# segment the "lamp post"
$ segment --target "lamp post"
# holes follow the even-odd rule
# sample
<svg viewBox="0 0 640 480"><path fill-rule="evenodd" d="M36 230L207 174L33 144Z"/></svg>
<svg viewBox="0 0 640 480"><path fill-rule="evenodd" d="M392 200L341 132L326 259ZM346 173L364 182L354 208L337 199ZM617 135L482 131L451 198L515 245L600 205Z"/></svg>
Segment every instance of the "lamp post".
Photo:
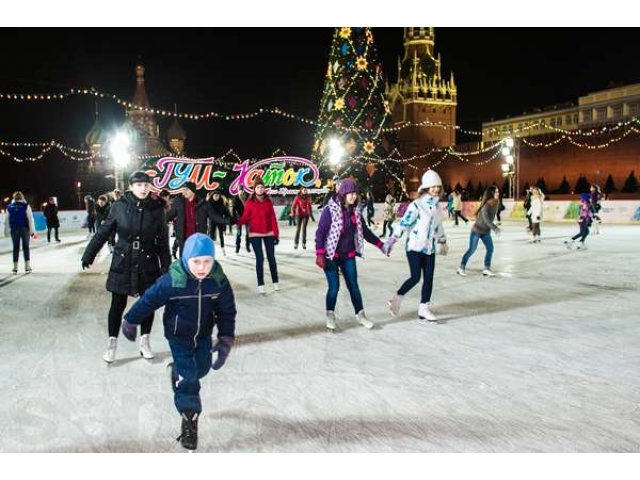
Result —
<svg viewBox="0 0 640 480"><path fill-rule="evenodd" d="M78 181L76 186L77 188L77 192L79 209L83 209L83 207L81 199L81 183L82 182Z"/></svg>
<svg viewBox="0 0 640 480"><path fill-rule="evenodd" d="M507 177L509 181L509 189L508 196L516 201L519 195L518 186L518 180L517 175L518 167L517 163L518 159L518 155L514 139L510 137L508 137L502 140L501 154L502 154L504 162L501 166L503 176Z"/></svg>
<svg viewBox="0 0 640 480"><path fill-rule="evenodd" d="M124 190L123 172L125 167L128 165L131 159L131 141L128 134L122 130L117 132L110 141L109 149L114 162L115 189Z"/></svg>

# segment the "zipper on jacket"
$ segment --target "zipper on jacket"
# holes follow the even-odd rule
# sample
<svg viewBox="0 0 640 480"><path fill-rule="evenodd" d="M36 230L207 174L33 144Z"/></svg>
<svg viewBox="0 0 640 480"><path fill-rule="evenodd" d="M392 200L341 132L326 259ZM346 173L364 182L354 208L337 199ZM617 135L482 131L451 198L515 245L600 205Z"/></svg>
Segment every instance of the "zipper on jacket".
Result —
<svg viewBox="0 0 640 480"><path fill-rule="evenodd" d="M177 313L175 317L174 330L174 335L176 335L177 329L178 320L178 316Z"/></svg>
<svg viewBox="0 0 640 480"><path fill-rule="evenodd" d="M197 347L197 337L199 333L201 321L201 290L201 282L198 282L198 321L196 333L194 336L194 348Z"/></svg>

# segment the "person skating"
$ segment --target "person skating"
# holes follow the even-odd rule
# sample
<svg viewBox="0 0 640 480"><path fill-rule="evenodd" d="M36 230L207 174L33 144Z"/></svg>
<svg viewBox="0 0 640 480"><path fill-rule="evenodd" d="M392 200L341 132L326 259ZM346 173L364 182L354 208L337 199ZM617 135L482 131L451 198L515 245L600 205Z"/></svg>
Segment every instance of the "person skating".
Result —
<svg viewBox="0 0 640 480"><path fill-rule="evenodd" d="M85 203L85 207L87 215L87 219L88 231L87 238L89 238L96 233L95 221L96 219L95 202L94 198L90 195L86 195L84 198Z"/></svg>
<svg viewBox="0 0 640 480"><path fill-rule="evenodd" d="M367 226L362 215L363 206L358 204L357 184L351 179L345 179L341 183L338 193L329 201L323 210L319 220L315 238L316 252L316 265L324 271L328 285L326 297L326 327L331 330L336 330L336 320L335 309L339 288L339 270L341 271L350 294L352 304L355 312L356 320L370 330L374 325L366 316L357 277L356 258L363 255L365 240L381 249L384 245L381 241Z"/></svg>
<svg viewBox="0 0 640 480"><path fill-rule="evenodd" d="M601 219L599 215L599 211L601 210L601 201L602 195L599 185L593 184L590 188L590 207L591 209L594 228L594 234L597 235L599 234L599 224L601 223Z"/></svg>
<svg viewBox="0 0 640 480"><path fill-rule="evenodd" d="M492 277L496 275L491 269L491 261L494 249L491 233L492 230L497 236L501 233L499 227L495 225L494 220L498 207L498 201L499 191L496 186L490 186L485 191L482 199L481 204L476 213L477 218L470 232L469 249L465 252L460 265L456 272L462 276L466 276L466 266L470 258L477 248L478 243L481 239L486 249L486 253L484 259L484 268L482 272L484 276Z"/></svg>
<svg viewBox="0 0 640 480"><path fill-rule="evenodd" d="M246 202L246 195L244 191L241 191L233 200L232 212L231 216L233 224L236 225L235 249L235 253L239 254L241 246L243 228L245 232L245 247L247 252L251 252L249 237L249 229L248 225L237 225L237 221L241 218L244 211L244 206Z"/></svg>
<svg viewBox="0 0 640 480"><path fill-rule="evenodd" d="M387 227L389 230L389 236L393 236L393 229L392 225L396 219L396 203L391 194L387 194L385 200L383 208L383 231L381 237L386 237Z"/></svg>
<svg viewBox="0 0 640 480"><path fill-rule="evenodd" d="M373 195L370 190L366 192L366 202L367 222L367 226L370 228L375 225L373 219L375 215L375 207Z"/></svg>
<svg viewBox="0 0 640 480"><path fill-rule="evenodd" d="M540 189L536 187L531 187L530 207L527 212L527 215L531 222L532 228L531 227L532 237L532 243L540 243L542 212L543 214L543 195Z"/></svg>
<svg viewBox="0 0 640 480"><path fill-rule="evenodd" d="M50 197L47 204L44 209L43 213L46 220L47 228L47 242L50 243L51 241L51 231L54 230L54 238L56 242L61 242L59 236L59 232L60 224L58 216L58 207L56 204L54 197Z"/></svg>
<svg viewBox="0 0 640 480"><path fill-rule="evenodd" d="M383 252L388 254L395 243L404 233L408 232L405 248L411 276L402 285L388 303L391 314L397 317L404 296L423 278L420 303L418 309L418 316L420 320L427 320L431 322L437 322L437 318L430 309L434 275L436 251L442 255L447 255L448 249L443 224L443 218L438 206L440 195L442 191L442 180L434 170L429 170L423 174L418 192L419 198L412 202L397 226L399 232L389 237L383 248Z"/></svg>
<svg viewBox="0 0 640 480"><path fill-rule="evenodd" d="M579 233L572 237L571 239L564 242L568 249L572 249L577 239L578 241L577 249L586 249L585 241L589 233L589 228L593 221L593 213L591 207L591 197L589 193L585 193L581 194L581 202L578 217Z"/></svg>
<svg viewBox="0 0 640 480"><path fill-rule="evenodd" d="M117 338L128 297L143 294L162 273L166 272L171 262L165 213L161 202L157 197L149 195L151 178L143 171L134 171L129 178L129 188L119 200L114 202L109 213L87 246L81 260L83 270L90 267L98 253L114 232L118 235L105 288L112 294L108 320L108 330L109 338L107 350L103 358L105 362L112 363L115 359L117 344ZM153 322L153 315L149 315L141 324L140 354L147 360L155 357L149 345L149 336Z"/></svg>
<svg viewBox="0 0 640 480"><path fill-rule="evenodd" d="M236 224L240 225L249 224L249 235L251 245L255 254L256 262L257 290L259 294L265 294L264 275L264 263L263 242L265 248L274 290L279 291L279 284L277 266L275 255L275 247L279 242L279 229L273 204L267 193L262 178L256 178L254 182L254 192L247 201L242 215Z"/></svg>
<svg viewBox="0 0 640 480"><path fill-rule="evenodd" d="M222 222L211 220L210 223L210 235L213 241L216 240L216 231L219 237L219 242L223 255L226 256L224 238L226 227L230 222L229 212L227 208L226 203L219 190L215 190L211 192L209 200L209 206L212 210L214 214L222 220Z"/></svg>
<svg viewBox="0 0 640 480"><path fill-rule="evenodd" d="M459 225L458 219L462 219L467 225L468 221L469 220L462 215L462 196L459 190L455 190L451 193L452 201L452 205L454 216L455 226Z"/></svg>
<svg viewBox="0 0 640 480"><path fill-rule="evenodd" d="M301 188L292 205L292 213L296 220L296 230L294 242L294 249L298 248L300 237L300 232L302 228L302 248L306 250L307 228L309 219L312 215L312 204L309 198L308 191L306 188Z"/></svg>
<svg viewBox="0 0 640 480"><path fill-rule="evenodd" d="M110 205L106 196L107 195L100 195L97 200L95 208L96 216L96 227L98 228L107 217L110 210ZM113 246L115 242L115 237L112 235L107 242L110 253L114 252L113 251Z"/></svg>
<svg viewBox="0 0 640 480"><path fill-rule="evenodd" d="M32 272L30 261L30 238L35 235L35 225L32 211L22 192L16 191L13 195L12 201L7 207L4 225L6 238L11 236L13 249L13 266L12 273L17 275L20 249L20 244L22 244L23 255L25 266L25 272Z"/></svg>
<svg viewBox="0 0 640 480"><path fill-rule="evenodd" d="M528 213L531 207L532 197L532 188L527 188L525 192L525 198L523 202L523 208L529 225L525 228L529 232L533 232L533 224L532 219L530 214Z"/></svg>
<svg viewBox="0 0 640 480"><path fill-rule="evenodd" d="M181 417L181 434L178 438L184 448L194 451L197 447L198 419L202 411L200 392L200 380L209 373L210 369L218 370L224 365L235 341L235 331L236 307L232 288L220 265L215 259L214 242L206 235L197 232L186 240L180 259L173 262L168 272L161 276L128 311L122 324L123 336L135 342L137 325L142 323L158 309L164 306L163 320L165 337L169 344L173 360L169 365L169 371L175 406ZM214 326L217 327L217 341L213 346L212 338ZM212 363L212 353L218 354Z"/></svg>
<svg viewBox="0 0 640 480"><path fill-rule="evenodd" d="M209 220L213 223L225 224L228 220L214 212L209 203L206 199L198 198L196 185L192 182L186 182L181 193L183 194L176 197L172 200L170 209L167 215L167 221L174 221L174 227L178 244L178 248L181 249L186 239L194 233L202 233L207 234Z"/></svg>

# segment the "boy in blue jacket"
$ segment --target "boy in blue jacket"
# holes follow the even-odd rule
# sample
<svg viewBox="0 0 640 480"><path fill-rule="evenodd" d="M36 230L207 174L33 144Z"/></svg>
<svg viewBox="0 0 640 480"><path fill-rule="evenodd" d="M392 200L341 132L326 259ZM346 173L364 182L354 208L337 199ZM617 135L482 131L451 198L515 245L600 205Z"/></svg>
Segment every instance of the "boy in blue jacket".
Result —
<svg viewBox="0 0 640 480"><path fill-rule="evenodd" d="M199 393L200 389L199 379L208 374L210 368L217 370L223 366L234 343L236 308L232 289L219 263L215 261L214 242L206 235L197 232L187 239L180 260L174 261L168 272L159 278L132 307L124 317L122 328L124 336L131 341L135 341L137 325L159 308L165 306L163 318L164 329L173 357L173 363L169 364L174 394L174 403L182 418L182 433L178 438L184 448L194 451L197 447L197 421L202 409ZM217 343L212 347L212 335L214 323L217 327ZM212 365L212 352L218 353Z"/></svg>

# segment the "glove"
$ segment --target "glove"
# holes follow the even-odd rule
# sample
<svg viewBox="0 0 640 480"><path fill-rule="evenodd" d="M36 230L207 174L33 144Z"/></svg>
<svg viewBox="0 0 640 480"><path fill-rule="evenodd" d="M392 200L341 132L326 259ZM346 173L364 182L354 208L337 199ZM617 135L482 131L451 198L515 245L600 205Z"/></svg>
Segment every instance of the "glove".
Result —
<svg viewBox="0 0 640 480"><path fill-rule="evenodd" d="M438 251L439 255L446 256L448 253L448 245L445 243L440 243L439 245L439 249Z"/></svg>
<svg viewBox="0 0 640 480"><path fill-rule="evenodd" d="M494 232L496 236L500 236L501 232L501 229L497 227L496 228Z"/></svg>
<svg viewBox="0 0 640 480"><path fill-rule="evenodd" d="M212 370L218 370L224 365L234 343L234 337L228 337L224 336L219 338L217 342L212 349L212 353L216 352L218 353L217 358L212 364Z"/></svg>
<svg viewBox="0 0 640 480"><path fill-rule="evenodd" d="M316 265L320 268L324 270L326 267L326 257L323 255L317 255L316 258Z"/></svg>
<svg viewBox="0 0 640 480"><path fill-rule="evenodd" d="M539 222L540 220L540 216L537 216L536 218Z"/></svg>
<svg viewBox="0 0 640 480"><path fill-rule="evenodd" d="M279 238L274 238L274 245L278 245L279 243Z"/></svg>
<svg viewBox="0 0 640 480"><path fill-rule="evenodd" d="M385 242L381 248L382 252L386 255L389 256L391 252L392 248L397 241L397 237L391 235Z"/></svg>
<svg viewBox="0 0 640 480"><path fill-rule="evenodd" d="M123 320L122 325L122 332L125 337L126 338L131 341L135 341L137 334L137 326L132 324L125 320Z"/></svg>
<svg viewBox="0 0 640 480"><path fill-rule="evenodd" d="M88 269L90 268L91 264L84 260L82 260L81 265L83 270Z"/></svg>

